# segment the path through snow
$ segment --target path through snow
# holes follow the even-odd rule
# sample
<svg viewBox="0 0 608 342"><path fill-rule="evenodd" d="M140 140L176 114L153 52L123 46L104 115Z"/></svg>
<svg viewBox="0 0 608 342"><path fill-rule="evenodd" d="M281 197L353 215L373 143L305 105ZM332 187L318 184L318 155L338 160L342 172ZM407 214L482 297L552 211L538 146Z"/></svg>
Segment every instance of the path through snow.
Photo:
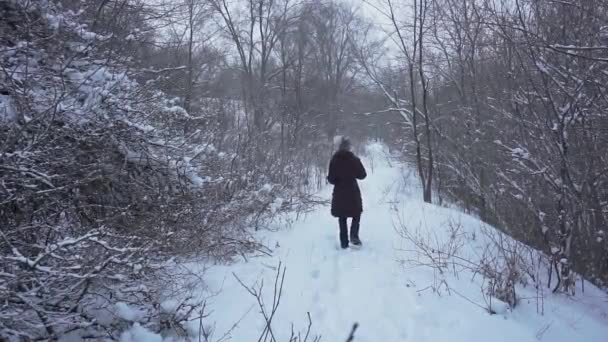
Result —
<svg viewBox="0 0 608 342"><path fill-rule="evenodd" d="M297 330L306 330L308 311L312 317L314 333L322 335L322 341L345 341L353 322L361 324L355 335L356 342L421 341L467 341L570 341L608 342L608 308L605 295L588 285L585 294L572 299L549 295L545 302L545 312L543 316L536 313L536 300L525 300L512 312L492 316L454 293L439 296L425 289L433 280L433 270L421 268L406 269L398 261L404 254L398 250L406 246L394 228L395 207L399 208L409 226L427 230L443 231L448 220L455 220L472 230L481 225L479 221L460 212L423 203L415 179L402 176L404 171L395 162L390 162L382 145L371 145L370 156L363 158L369 177L360 183L364 200L364 211L361 222L361 235L364 245L360 250L339 250L337 236L337 220L330 216L328 207L320 207L289 229L273 233L263 233L268 246L277 246L272 257L259 257L232 265L211 267L205 275L208 291L220 293L209 299L216 338L230 330L231 341L256 341L264 323L255 301L236 280L233 273L249 286L263 279L266 304L270 306L272 301L272 288L276 267L280 261L287 267L283 295L273 327L278 341L288 341L292 322ZM482 301L478 283L466 277L449 284L460 293L475 301ZM535 291L522 289L518 294L532 297ZM329 199L332 190L328 187L320 194ZM197 323L192 325L192 332L197 333ZM239 320L238 326L230 329Z"/></svg>

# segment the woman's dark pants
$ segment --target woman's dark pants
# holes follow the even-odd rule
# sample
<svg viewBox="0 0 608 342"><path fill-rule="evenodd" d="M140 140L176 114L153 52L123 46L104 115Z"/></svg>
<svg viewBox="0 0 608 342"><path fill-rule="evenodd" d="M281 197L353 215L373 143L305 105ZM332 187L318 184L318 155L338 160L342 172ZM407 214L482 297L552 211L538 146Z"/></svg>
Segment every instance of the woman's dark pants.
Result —
<svg viewBox="0 0 608 342"><path fill-rule="evenodd" d="M340 237L341 247L344 248L348 247L349 243L349 237L347 225L347 217L340 217L339 219ZM360 215L359 215L352 217L350 231L350 240L359 240Z"/></svg>

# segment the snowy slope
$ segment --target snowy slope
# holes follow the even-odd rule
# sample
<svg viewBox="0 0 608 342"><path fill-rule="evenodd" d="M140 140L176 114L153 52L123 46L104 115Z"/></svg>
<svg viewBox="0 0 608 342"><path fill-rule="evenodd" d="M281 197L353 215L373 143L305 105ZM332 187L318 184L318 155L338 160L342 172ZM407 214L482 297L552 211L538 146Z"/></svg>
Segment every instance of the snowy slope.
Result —
<svg viewBox="0 0 608 342"><path fill-rule="evenodd" d="M407 226L436 233L440 240L448 222L459 222L466 230L473 231L482 226L481 222L455 210L424 204L414 177L403 177L404 172L398 164L388 159L382 145L371 145L370 156L362 159L368 170L368 178L361 183L364 200L361 235L364 245L360 250L339 250L337 238L337 220L331 217L327 207L321 207L289 229L274 233L266 232L264 238L269 247L277 246L272 257L257 257L229 266L213 266L205 272L206 286L200 289L202 295L216 294L207 301L212 314L204 326L214 328L216 340L227 332L232 341L256 341L265 324L254 298L237 281L235 275L247 285L262 281L265 304L271 307L276 266L281 262L287 267L281 302L272 326L277 341L289 341L292 322L296 331L304 331L308 323L307 312L311 315L313 333L321 335L323 341L345 341L354 322L360 323L354 341L553 341L608 341L608 301L605 294L587 283L585 293L570 298L544 292L544 315L537 314L536 290L517 288L522 301L513 311L503 310L494 316L473 303L483 304L479 279L468 276L452 277L447 280L452 290L435 293L429 288L437 279L433 270L425 267L411 268L398 261L409 257L403 250L412 248L400 236L394 226L397 207ZM199 331L199 322L192 322L191 331L195 336ZM328 199L332 193L328 187L321 194ZM209 265L196 265L201 269Z"/></svg>

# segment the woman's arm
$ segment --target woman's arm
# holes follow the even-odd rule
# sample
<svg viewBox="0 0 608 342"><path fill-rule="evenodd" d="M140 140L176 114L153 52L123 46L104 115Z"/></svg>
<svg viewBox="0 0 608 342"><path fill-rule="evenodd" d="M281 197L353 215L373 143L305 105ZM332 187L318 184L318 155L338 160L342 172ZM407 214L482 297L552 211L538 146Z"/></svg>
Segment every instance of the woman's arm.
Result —
<svg viewBox="0 0 608 342"><path fill-rule="evenodd" d="M361 180L365 179L367 175L366 172L366 171L360 159L358 158L356 158L356 178L360 180Z"/></svg>
<svg viewBox="0 0 608 342"><path fill-rule="evenodd" d="M335 162L333 158L332 159L330 162L329 169L327 180L330 184L335 185L337 182L337 177L335 167Z"/></svg>

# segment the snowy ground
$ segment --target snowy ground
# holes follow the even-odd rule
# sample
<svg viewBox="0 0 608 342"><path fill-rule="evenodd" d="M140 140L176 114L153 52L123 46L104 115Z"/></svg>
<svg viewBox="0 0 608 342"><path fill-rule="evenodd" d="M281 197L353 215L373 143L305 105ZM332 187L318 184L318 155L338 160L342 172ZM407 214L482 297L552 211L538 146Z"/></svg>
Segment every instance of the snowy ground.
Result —
<svg viewBox="0 0 608 342"><path fill-rule="evenodd" d="M321 335L323 341L345 341L354 322L360 323L354 341L518 341L608 341L608 300L605 294L587 284L584 293L572 298L545 293L543 316L537 313L536 290L519 288L518 294L524 298L515 310L492 315L469 301L484 304L480 291L480 280L465 276L449 279L450 286L459 293L442 291L441 297L428 288L436 278L430 268L408 268L398 261L405 258L403 250L409 248L394 228L396 207L408 226L431 232L444 232L448 221L459 222L465 229L474 230L482 225L478 220L454 210L422 203L420 192L412 175L407 178L399 165L387 158L382 146L372 144L370 156L362 159L368 170L368 178L361 182L364 205L361 227L362 250L339 250L337 238L337 220L330 216L328 207L320 207L289 229L273 233L266 232L263 237L268 245L276 248L272 257L259 257L228 266L213 266L205 272L206 286L200 293L219 293L207 302L212 311L207 326L214 326L216 339L228 332L232 341L256 341L265 324L255 300L237 281L234 274L249 286L264 280L263 292L266 305L272 306L273 284L279 262L286 266L285 281L280 305L272 325L277 341L289 341L292 323L296 330L305 330L308 323L307 312L311 315L313 333ZM332 190L328 187L320 194L329 199ZM197 333L199 326L195 321L190 332Z"/></svg>

